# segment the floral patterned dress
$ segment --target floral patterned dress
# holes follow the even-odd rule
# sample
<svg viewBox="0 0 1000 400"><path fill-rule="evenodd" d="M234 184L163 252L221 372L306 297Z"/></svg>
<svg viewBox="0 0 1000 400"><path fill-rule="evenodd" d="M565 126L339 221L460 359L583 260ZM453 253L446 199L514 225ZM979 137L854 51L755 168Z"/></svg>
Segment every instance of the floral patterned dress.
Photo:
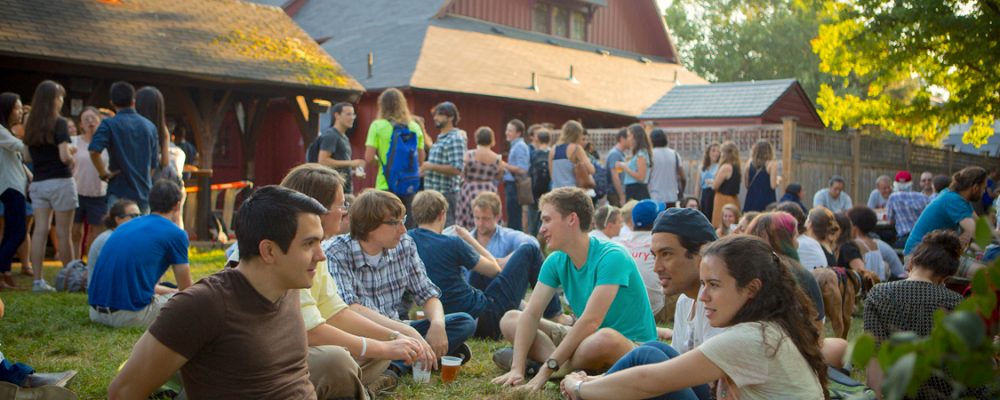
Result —
<svg viewBox="0 0 1000 400"><path fill-rule="evenodd" d="M495 163L484 163L476 159L474 154L475 150L468 150L465 155L465 164L463 174L463 181L460 193L459 203L456 212L456 224L470 230L475 228L472 210L472 204L473 200L480 192L487 191L498 192L497 181L497 176L500 169L500 158L498 157Z"/></svg>

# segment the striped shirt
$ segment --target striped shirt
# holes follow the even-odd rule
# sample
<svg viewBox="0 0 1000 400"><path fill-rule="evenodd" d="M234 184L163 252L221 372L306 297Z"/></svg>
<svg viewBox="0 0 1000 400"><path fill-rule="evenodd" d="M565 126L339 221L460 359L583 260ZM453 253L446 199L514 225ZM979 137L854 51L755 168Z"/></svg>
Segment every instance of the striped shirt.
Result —
<svg viewBox="0 0 1000 400"><path fill-rule="evenodd" d="M422 305L431 298L440 298L441 294L440 290L427 276L425 267L418 255L414 240L405 233L396 248L384 250L375 265L370 265L358 241L352 239L347 235L341 235L325 241L322 246L328 261L329 272L335 279L339 293L346 304L359 304L392 319L398 319L397 306L401 303L404 292L409 291L418 305Z"/></svg>
<svg viewBox="0 0 1000 400"><path fill-rule="evenodd" d="M457 128L439 135L436 142L432 145L428 155L427 163L452 166L461 171L464 169L464 154L467 148L467 141ZM434 190L444 193L453 193L459 190L461 182L461 174L454 176L450 176L432 171L428 171L424 178L425 188Z"/></svg>

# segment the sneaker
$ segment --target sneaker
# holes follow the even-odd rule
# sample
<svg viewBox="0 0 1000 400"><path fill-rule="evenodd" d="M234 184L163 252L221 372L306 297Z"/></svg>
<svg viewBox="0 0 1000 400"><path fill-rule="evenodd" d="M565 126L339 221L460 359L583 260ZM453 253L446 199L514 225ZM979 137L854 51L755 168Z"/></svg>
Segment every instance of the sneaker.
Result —
<svg viewBox="0 0 1000 400"><path fill-rule="evenodd" d="M512 347L506 347L500 349L493 354L493 361L496 366L505 372L510 371L514 353ZM525 374L527 377L531 377L537 374L541 367L541 364L532 360L528 359Z"/></svg>
<svg viewBox="0 0 1000 400"><path fill-rule="evenodd" d="M464 342L460 347L455 350L451 355L457 357L462 358L461 365L464 365L472 359L472 355L471 348Z"/></svg>
<svg viewBox="0 0 1000 400"><path fill-rule="evenodd" d="M33 289L32 287L33 292L56 292L57 290L53 287L48 284L45 280L36 280L33 284Z"/></svg>
<svg viewBox="0 0 1000 400"><path fill-rule="evenodd" d="M386 369L379 378L378 378L366 387L373 397L377 397L393 391L397 387L399 380L399 375L392 369Z"/></svg>

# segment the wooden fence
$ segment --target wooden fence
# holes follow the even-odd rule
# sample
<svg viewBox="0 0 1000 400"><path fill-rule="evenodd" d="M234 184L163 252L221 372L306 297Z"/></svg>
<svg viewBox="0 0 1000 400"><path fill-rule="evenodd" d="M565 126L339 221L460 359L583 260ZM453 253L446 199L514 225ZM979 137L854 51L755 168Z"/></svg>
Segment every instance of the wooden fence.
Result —
<svg viewBox="0 0 1000 400"><path fill-rule="evenodd" d="M907 170L913 175L915 190L919 185L919 175L924 171L949 175L967 166L1000 167L1000 159L991 157L956 152L946 149L915 145L904 139L873 137L855 132L843 133L799 127L794 118L786 118L782 124L677 128L663 128L667 134L668 146L678 151L682 158L688 183L687 194L694 196L705 147L713 142L734 141L740 150L741 161L745 163L755 142L762 139L772 142L784 184L777 191L777 197L781 198L786 184L794 182L803 185L803 203L811 207L813 193L827 186L828 179L835 175L843 176L848 183L846 190L856 204L865 204L878 176L887 174L891 179L899 170ZM616 142L617 129L588 130L589 139L603 156ZM745 187L741 192L741 203L745 191Z"/></svg>

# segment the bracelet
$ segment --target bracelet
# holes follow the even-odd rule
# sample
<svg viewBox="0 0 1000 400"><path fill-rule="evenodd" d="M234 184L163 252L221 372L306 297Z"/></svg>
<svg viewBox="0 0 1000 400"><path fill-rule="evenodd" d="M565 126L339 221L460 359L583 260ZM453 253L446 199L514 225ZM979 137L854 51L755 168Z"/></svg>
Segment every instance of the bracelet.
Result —
<svg viewBox="0 0 1000 400"><path fill-rule="evenodd" d="M367 349L367 341L365 337L361 337L362 341L362 349L360 353L359 357L364 357L366 353Z"/></svg>
<svg viewBox="0 0 1000 400"><path fill-rule="evenodd" d="M583 382L585 381L581 380L575 385L574 391L575 395L578 400L584 400L581 394L581 390Z"/></svg>

